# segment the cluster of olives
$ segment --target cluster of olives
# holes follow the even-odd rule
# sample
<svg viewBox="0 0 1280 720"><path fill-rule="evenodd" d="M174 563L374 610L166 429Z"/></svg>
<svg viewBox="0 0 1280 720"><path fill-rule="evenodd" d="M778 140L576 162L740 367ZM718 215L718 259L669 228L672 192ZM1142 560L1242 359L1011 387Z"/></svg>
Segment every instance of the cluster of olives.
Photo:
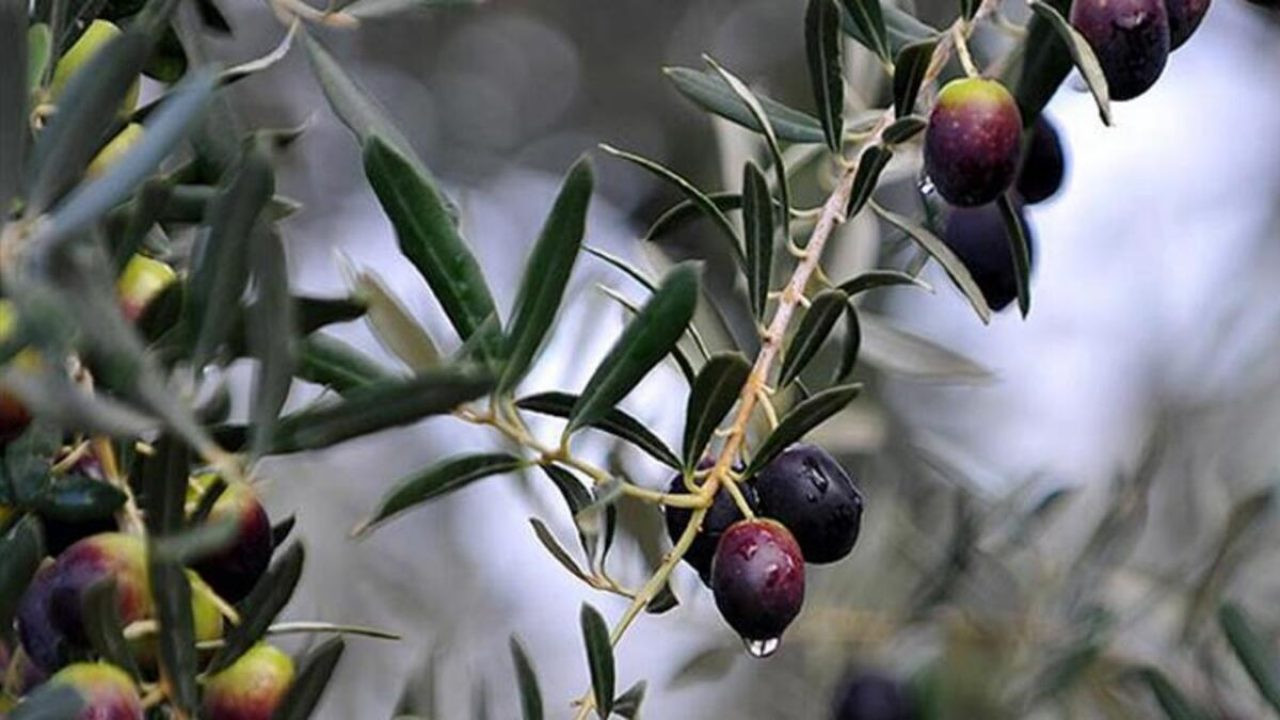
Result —
<svg viewBox="0 0 1280 720"><path fill-rule="evenodd" d="M89 591L107 580L114 584L116 611L125 626L156 618L151 595L145 541L139 536L115 531L97 532L99 523L59 524L57 531L60 543L77 532L82 534L42 566L18 603L16 626L20 646L0 657L19 682L5 691L22 696L47 683L64 683L80 691L85 708L82 718L142 718L133 682L120 669L87 661L92 651L83 605ZM205 522L230 524L234 529L234 539L227 547L195 564L188 574L192 589L192 611L197 642L220 640L224 629L220 604L241 601L267 569L275 544L268 515L250 485L230 482L216 500ZM205 716L214 720L245 720L270 718L292 679L292 661L273 648L261 646L205 682ZM129 641L136 664L145 672L155 672L158 657L153 636L144 635ZM196 478L188 507L194 511L213 478Z"/></svg>
<svg viewBox="0 0 1280 720"><path fill-rule="evenodd" d="M996 80L973 77L954 80L943 87L930 117L924 148L925 171L938 194L953 207L946 221L945 241L966 266L992 309L1000 311L1016 300L1016 270L1008 247L1003 219L994 201L1010 189L1015 211L1052 197L1061 186L1065 171L1064 154L1059 134L1050 121L1041 115L1027 128L1013 96ZM1107 80L1111 98L1118 101L1133 99L1151 87L1162 73L1169 53L1184 44L1201 23L1210 0L1074 0L1070 15L1071 23L1091 45ZM1032 251L1033 239L1024 217L1028 246Z"/></svg>
<svg viewBox="0 0 1280 720"><path fill-rule="evenodd" d="M805 443L789 447L754 476L738 482L738 487L757 518L745 519L729 493L719 491L684 559L711 589L721 615L757 655L770 653L785 629L799 613L804 599L805 563L822 564L835 562L847 556L857 542L864 499L846 471L825 450ZM673 542L684 533L692 513L684 508L666 507L666 525ZM685 478L679 475L671 480L671 493L685 492Z"/></svg>

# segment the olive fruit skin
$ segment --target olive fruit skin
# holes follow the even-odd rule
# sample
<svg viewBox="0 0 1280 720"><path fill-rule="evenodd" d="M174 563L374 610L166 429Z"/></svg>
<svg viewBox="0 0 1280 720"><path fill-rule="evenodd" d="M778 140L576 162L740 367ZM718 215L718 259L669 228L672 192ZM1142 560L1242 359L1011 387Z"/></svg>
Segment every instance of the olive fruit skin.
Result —
<svg viewBox="0 0 1280 720"><path fill-rule="evenodd" d="M797 444L788 448L771 461L754 479L762 515L780 521L795 537L807 562L816 564L833 563L847 556L854 546L859 535L863 508L863 497L848 474L830 454L815 445Z"/></svg>
<svg viewBox="0 0 1280 720"><path fill-rule="evenodd" d="M1169 19L1164 0L1076 0L1071 7L1070 22L1086 39L1094 51L1105 75L1112 100L1123 101L1135 98L1147 91L1159 78L1166 64L1171 47Z"/></svg>
<svg viewBox="0 0 1280 720"><path fill-rule="evenodd" d="M246 597L269 566L273 551L272 531L269 517L252 487L244 483L235 482L228 484L213 506L208 519L210 523L233 522L236 528L234 540L226 547L200 560L193 568L223 599L235 603ZM212 482L211 475L197 480L196 486L206 489Z"/></svg>
<svg viewBox="0 0 1280 720"><path fill-rule="evenodd" d="M998 312L1009 306L1017 297L1017 273L1001 213L994 204L975 208L957 208L952 211L947 221L944 241L966 266L991 309ZM1023 217L1023 223L1030 258L1034 267L1034 241L1030 226ZM1016 211L1022 216L1021 208Z"/></svg>
<svg viewBox="0 0 1280 720"><path fill-rule="evenodd" d="M1021 153L1022 119L1013 96L997 81L980 78L963 78L949 82L941 91L930 117L924 140L925 170L940 195L951 205L969 207L990 203L1011 186L1015 178Z"/></svg>
<svg viewBox="0 0 1280 720"><path fill-rule="evenodd" d="M50 85L50 94L53 100L58 100L68 84L90 60L110 42L123 34L120 28L108 20L95 19L84 31L76 41L56 63ZM135 81L128 90L119 111L122 116L132 113L137 104L140 88L139 82Z"/></svg>
<svg viewBox="0 0 1280 720"><path fill-rule="evenodd" d="M1170 30L1170 51L1175 50L1182 46L1195 32L1200 25L1210 6L1210 0L1166 0L1165 4Z"/></svg>
<svg viewBox="0 0 1280 720"><path fill-rule="evenodd" d="M710 584L712 562L721 536L734 523L744 518L733 498L727 491L719 490L703 520L702 527L682 559L697 571L704 584ZM665 506L665 521L669 537L674 544L684 532L692 515L692 510L685 508ZM751 482L742 482L737 485L749 505L753 510L758 509L757 493ZM667 492L675 494L688 492L682 476L678 474L672 478Z"/></svg>
<svg viewBox="0 0 1280 720"><path fill-rule="evenodd" d="M117 606L122 622L126 624L149 617L152 611L143 540L120 533L103 533L79 541L70 546L50 565L41 570L24 594L19 604L17 622L24 649L37 665L47 671L53 671L66 661L68 650L87 648L89 644L83 621L82 602L85 592L97 582L111 577L116 582Z"/></svg>
<svg viewBox="0 0 1280 720"><path fill-rule="evenodd" d="M52 687L68 687L74 689L82 698L83 706L73 720L142 720L144 716L143 706L136 687L132 680L123 670L105 663L77 663L66 667L51 677L47 684Z"/></svg>
<svg viewBox="0 0 1280 720"><path fill-rule="evenodd" d="M1051 198L1059 191L1064 180L1066 167L1064 150L1058 131L1051 121L1041 114L1030 130L1026 149L1015 186L1018 194L1026 204L1035 204Z"/></svg>
<svg viewBox="0 0 1280 720"><path fill-rule="evenodd" d="M116 290L122 312L132 323L141 317L150 303L171 284L177 280L177 276L172 267L162 261L147 257L136 253L126 264L118 280Z"/></svg>
<svg viewBox="0 0 1280 720"><path fill-rule="evenodd" d="M838 692L833 709L832 720L917 720L920 714L915 702L903 684L892 678L878 673L862 672L848 677Z"/></svg>
<svg viewBox="0 0 1280 720"><path fill-rule="evenodd" d="M228 667L211 677L205 685L203 700L203 717L207 720L270 720L288 692L294 677L294 665L291 658L273 646L260 644L252 648Z"/></svg>
<svg viewBox="0 0 1280 720"><path fill-rule="evenodd" d="M120 160L143 136L143 127L136 123L129 123L103 147L94 157L86 168L85 175L87 179L96 179L104 174Z"/></svg>
<svg viewBox="0 0 1280 720"><path fill-rule="evenodd" d="M711 586L717 607L725 620L743 639L750 641L766 641L778 639L798 614L803 604L805 587L805 564L799 545L788 529L776 520L758 518L736 522L721 537L712 563Z"/></svg>

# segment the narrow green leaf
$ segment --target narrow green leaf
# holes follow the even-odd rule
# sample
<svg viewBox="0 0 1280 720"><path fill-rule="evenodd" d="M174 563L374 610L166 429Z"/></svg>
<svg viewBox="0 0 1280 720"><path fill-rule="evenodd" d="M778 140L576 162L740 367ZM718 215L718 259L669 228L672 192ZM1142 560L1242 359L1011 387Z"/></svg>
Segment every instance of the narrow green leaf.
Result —
<svg viewBox="0 0 1280 720"><path fill-rule="evenodd" d="M729 241L735 258L741 266L745 261L742 248L742 242L736 229L715 203L704 193L684 177L656 162L635 154L627 152L606 144L600 146L605 152L633 163L650 172L659 178L671 183L700 208L720 229Z"/></svg>
<svg viewBox="0 0 1280 720"><path fill-rule="evenodd" d="M673 232L696 219L704 216L701 206L688 199L683 199L662 213L648 228L642 238L645 242L651 242ZM724 213L742 208L743 200L741 194L729 192L707 192L705 197Z"/></svg>
<svg viewBox="0 0 1280 720"><path fill-rule="evenodd" d="M198 328L192 356L193 368L203 367L228 337L239 313L241 298L248 283L248 256L251 242L266 242L265 228L257 222L274 190L274 176L265 147L256 141L245 145L237 167L228 174L218 195L208 209L209 231L197 247L188 294L187 321L191 328Z"/></svg>
<svg viewBox="0 0 1280 720"><path fill-rule="evenodd" d="M615 699L612 712L628 720L637 720L640 715L640 710L647 688L647 683L641 680Z"/></svg>
<svg viewBox="0 0 1280 720"><path fill-rule="evenodd" d="M578 161L569 172L525 266L525 272L514 304L505 354L505 369L498 385L499 391L507 391L518 384L534 361L558 312L582 243L593 182L593 174L589 163L585 158Z"/></svg>
<svg viewBox="0 0 1280 720"><path fill-rule="evenodd" d="M241 622L227 632L225 644L216 652L210 661L206 671L212 674L224 669L255 645L265 634L276 617L290 600L301 576L305 559L305 551L301 545L295 544L279 556L241 604Z"/></svg>
<svg viewBox="0 0 1280 720"><path fill-rule="evenodd" d="M649 614L660 615L665 613L679 606L680 602L668 580L663 586L654 596L645 607L645 612Z"/></svg>
<svg viewBox="0 0 1280 720"><path fill-rule="evenodd" d="M743 181L743 221L746 244L746 255L748 295L754 317L759 320L764 317L771 282L775 229L772 201L767 182L758 167L751 161L744 166Z"/></svg>
<svg viewBox="0 0 1280 720"><path fill-rule="evenodd" d="M1029 314L1031 300L1030 287L1031 261L1029 243L1025 230L1021 213L1014 205L1010 194L1005 194L996 201L1005 225L1016 272L1015 277L1017 281L1018 304L1021 314L1024 318Z"/></svg>
<svg viewBox="0 0 1280 720"><path fill-rule="evenodd" d="M1054 95L1073 67L1073 62L1066 46L1061 42L1055 41L1058 35L1051 22L1041 15L1033 15L1022 43L1022 63L1011 63L1005 74L1005 84L1013 89L1020 110L1024 128L1032 127L1044 107ZM1050 0L1061 16L1069 12L1072 0Z"/></svg>
<svg viewBox="0 0 1280 720"><path fill-rule="evenodd" d="M302 339L299 352L298 378L329 387L341 394L345 394L361 386L383 382L392 382L395 376L366 355L343 342L324 334L315 334Z"/></svg>
<svg viewBox="0 0 1280 720"><path fill-rule="evenodd" d="M631 443L660 462L673 468L680 468L680 461L661 439L649 430L646 425L622 410L614 407L589 426L607 433ZM536 413L569 419L580 400L580 396L559 392L545 392L521 398L516 403L518 408Z"/></svg>
<svg viewBox="0 0 1280 720"><path fill-rule="evenodd" d="M7 215L19 184L28 129L29 63L27 5L26 0L0 0L0 215Z"/></svg>
<svg viewBox="0 0 1280 720"><path fill-rule="evenodd" d="M888 62L893 57L889 46L888 33L885 24L879 0L841 0L848 19L857 29L859 37L866 38L870 44L864 45L881 58L884 62Z"/></svg>
<svg viewBox="0 0 1280 720"><path fill-rule="evenodd" d="M368 312L366 319L375 337L384 348L403 362L412 370L423 371L439 366L441 362L439 350L430 335L389 290L378 275L368 269L356 274L354 285L355 293L367 304Z"/></svg>
<svg viewBox="0 0 1280 720"><path fill-rule="evenodd" d="M149 563L149 581L159 627L157 638L163 676L166 680L167 696L174 709L190 717L195 717L199 703L199 690L196 683L197 661L191 587L183 567L179 563L159 562L152 553Z"/></svg>
<svg viewBox="0 0 1280 720"><path fill-rule="evenodd" d="M95 652L106 661L128 672L136 681L140 681L142 677L131 649L123 634L123 625L119 614L118 589L114 577L108 577L90 586L84 593L81 602L84 619L84 630Z"/></svg>
<svg viewBox="0 0 1280 720"><path fill-rule="evenodd" d="M345 640L339 636L326 640L308 654L280 707L273 715L273 720L306 720L312 717L321 700L345 648Z"/></svg>
<svg viewBox="0 0 1280 720"><path fill-rule="evenodd" d="M757 124L761 126L772 161L782 210L784 233L788 232L785 222L790 216L791 202L788 175L784 157L776 133L768 116L759 100L747 85L708 56L703 57L726 82L734 93L746 104ZM772 209L772 197L768 205Z"/></svg>
<svg viewBox="0 0 1280 720"><path fill-rule="evenodd" d="M272 449L276 454L323 448L349 439L392 427L408 424L426 417L450 412L462 403L482 396L492 389L492 378L466 370L444 368L420 374L408 380L384 381L361 386L350 390L341 402L299 412L285 417L279 423Z"/></svg>
<svg viewBox="0 0 1280 720"><path fill-rule="evenodd" d="M367 177L395 229L401 251L424 277L462 340L468 340L496 310L481 269L460 235L439 192L428 176L415 169L412 163L381 136L376 134L369 137L364 146L364 164Z"/></svg>
<svg viewBox="0 0 1280 720"><path fill-rule="evenodd" d="M861 327L859 322L857 310L852 303L845 303L846 333L839 367L836 373L836 382L843 382L851 375L855 367L861 343Z"/></svg>
<svg viewBox="0 0 1280 720"><path fill-rule="evenodd" d="M671 356L688 383L692 386L696 373L692 364L687 356L677 343L671 350ZM597 286L605 295L619 304L633 317L639 314L641 308L617 291L604 286Z"/></svg>
<svg viewBox="0 0 1280 720"><path fill-rule="evenodd" d="M924 78L937 46L937 39L929 39L907 45L900 50L896 57L893 81L893 88L895 115L900 118L908 115L913 111Z"/></svg>
<svg viewBox="0 0 1280 720"><path fill-rule="evenodd" d="M585 250L590 254L606 262L624 273L646 289L651 293L657 290L657 285L640 270L624 260L600 249L589 246L584 246ZM710 357L710 352L704 339L696 326L692 322L688 328L688 335L704 359Z"/></svg>
<svg viewBox="0 0 1280 720"><path fill-rule="evenodd" d="M860 156L846 213L846 217L852 219L864 206L870 199L875 189L881 174L892 158L893 150L881 144L872 144L867 147Z"/></svg>
<svg viewBox="0 0 1280 720"><path fill-rule="evenodd" d="M294 316L296 324L293 332L299 336L305 336L329 325L354 321L364 316L368 310L367 304L360 298L343 297L339 298L319 297L303 295L295 295L291 301L295 308Z"/></svg>
<svg viewBox="0 0 1280 720"><path fill-rule="evenodd" d="M614 699L615 677L614 660L609 630L602 616L590 604L583 603L580 618L586 649L597 713L602 720L607 720L612 708Z"/></svg>
<svg viewBox="0 0 1280 720"><path fill-rule="evenodd" d="M844 92L841 61L839 28L840 12L834 0L809 0L805 16L805 41L810 80L826 144L834 152L838 152L842 143ZM875 5L877 0L862 0L854 5Z"/></svg>
<svg viewBox="0 0 1280 720"><path fill-rule="evenodd" d="M0 539L0 627L10 628L20 599L36 572L45 553L43 534L38 518L27 514L12 525Z"/></svg>
<svg viewBox="0 0 1280 720"><path fill-rule="evenodd" d="M909 115L899 118L883 130L881 137L886 144L893 146L907 142L914 138L926 128L928 121L918 116Z"/></svg>
<svg viewBox="0 0 1280 720"><path fill-rule="evenodd" d="M1170 720L1208 720L1208 716L1203 712L1195 707L1160 671L1153 667L1138 669L1137 674L1145 683L1153 694L1165 715Z"/></svg>
<svg viewBox="0 0 1280 720"><path fill-rule="evenodd" d="M932 288L915 276L897 270L869 270L843 283L838 287L851 297L868 290L884 287L899 286L913 286L931 292Z"/></svg>
<svg viewBox="0 0 1280 720"><path fill-rule="evenodd" d="M781 420L773 432L757 450L743 476L749 477L755 474L785 448L802 439L811 430L841 410L857 396L861 388L861 384L852 384L832 387L815 394L790 410Z"/></svg>
<svg viewBox="0 0 1280 720"><path fill-rule="evenodd" d="M1105 75L1098 59L1089 43L1066 19L1054 6L1039 0L1030 0L1029 5L1036 16L1044 20L1055 33L1065 47L1094 99L1103 123L1109 127L1112 123L1109 90Z"/></svg>
<svg viewBox="0 0 1280 720"><path fill-rule="evenodd" d="M1276 711L1280 713L1280 665L1270 646L1270 642L1259 635L1246 611L1236 603L1226 602L1221 605L1218 615L1219 625L1238 658L1266 702Z"/></svg>
<svg viewBox="0 0 1280 720"><path fill-rule="evenodd" d="M762 132L763 128L753 116L746 104L732 90L722 77L715 74L685 67L671 67L663 69L679 92L704 109L756 132ZM768 116L779 138L790 142L812 144L825 142L823 127L817 118L763 96L757 96L765 112Z"/></svg>
<svg viewBox="0 0 1280 720"><path fill-rule="evenodd" d="M798 377L824 343L848 302L848 295L840 289L829 289L816 296L802 318L796 331L787 345L786 352L781 368L778 383L779 387L785 386Z"/></svg>
<svg viewBox="0 0 1280 720"><path fill-rule="evenodd" d="M990 320L991 311L982 292L966 266L944 242L922 225L904 216L890 211L872 202L871 207L874 212L887 222L908 235L931 257L936 260L973 308L982 322L987 324Z"/></svg>
<svg viewBox="0 0 1280 720"><path fill-rule="evenodd" d="M144 511L148 531L153 535L164 536L179 531L184 523L184 512L190 468L190 452L187 446L170 435L165 435L153 444L154 451L151 455L143 457L140 470L141 490L139 501Z"/></svg>
<svg viewBox="0 0 1280 720"><path fill-rule="evenodd" d="M559 543L552 532L548 529L544 523L536 518L530 518L530 522L534 530L535 536L553 558L572 575L585 582L590 582L588 574L581 569L570 555Z"/></svg>
<svg viewBox="0 0 1280 720"><path fill-rule="evenodd" d="M977 11L979 4L978 0L960 0L961 16L967 21L972 21Z"/></svg>
<svg viewBox="0 0 1280 720"><path fill-rule="evenodd" d="M652 297L631 321L588 381L572 412L565 432L566 436L581 427L592 425L606 417L609 413L675 345L692 319L699 295L699 270L697 264L681 263L669 273Z"/></svg>
<svg viewBox="0 0 1280 720"><path fill-rule="evenodd" d="M296 311L289 290L289 278L284 249L278 233L271 229L250 248L256 298L247 315L249 343L259 364L254 376L250 421L254 429L251 454L257 457L268 450L273 438L278 418L288 397L297 362L297 345L294 333L296 326Z"/></svg>
<svg viewBox="0 0 1280 720"><path fill-rule="evenodd" d="M596 534L588 531L578 520L580 513L594 502L592 496L573 473L559 466L551 464L543 464L539 466L557 488L564 499L574 523L583 550L588 559L595 557L598 539Z"/></svg>
<svg viewBox="0 0 1280 720"><path fill-rule="evenodd" d="M445 495L483 478L515 471L527 465L527 461L506 453L488 453L456 456L443 459L414 474L399 480L390 491L386 493L371 516L357 528L354 534L365 534L399 514Z"/></svg>
<svg viewBox="0 0 1280 720"><path fill-rule="evenodd" d="M523 720L543 720L543 702L535 669L520 641L513 634L509 643L520 694L522 715Z"/></svg>
<svg viewBox="0 0 1280 720"><path fill-rule="evenodd" d="M923 22L910 13L898 7L891 1L883 1L878 4L886 32L889 54L881 57L888 57L901 51L906 45L926 39L935 38L941 34L939 30ZM864 33L849 11L843 14L841 29L859 43L875 52L878 41L873 37Z"/></svg>
<svg viewBox="0 0 1280 720"><path fill-rule="evenodd" d="M131 30L104 45L72 78L59 98L58 111L38 137L27 169L24 193L28 217L45 211L86 167L117 120L118 110L129 89L139 74L150 51L150 41L144 33Z"/></svg>
<svg viewBox="0 0 1280 720"><path fill-rule="evenodd" d="M683 468L687 473L695 468L717 427L737 401L742 388L751 372L751 365L740 352L727 352L713 355L700 371L694 383L687 403L683 447Z"/></svg>

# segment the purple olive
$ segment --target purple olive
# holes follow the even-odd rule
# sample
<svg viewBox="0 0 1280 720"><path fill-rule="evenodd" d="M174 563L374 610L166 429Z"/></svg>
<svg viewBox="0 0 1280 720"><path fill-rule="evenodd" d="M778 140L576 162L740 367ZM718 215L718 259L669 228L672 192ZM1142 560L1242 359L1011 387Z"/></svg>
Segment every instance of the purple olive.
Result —
<svg viewBox="0 0 1280 720"><path fill-rule="evenodd" d="M930 117L924 140L925 170L940 195L952 205L969 207L990 203L1011 186L1015 178L1021 151L1022 119L1014 98L998 81L979 78L964 78L951 81L942 89Z"/></svg>
<svg viewBox="0 0 1280 720"><path fill-rule="evenodd" d="M1175 50L1184 44L1194 33L1200 25L1210 6L1210 0L1164 0L1170 28L1170 51Z"/></svg>
<svg viewBox="0 0 1280 720"><path fill-rule="evenodd" d="M761 513L782 523L795 537L807 562L819 564L835 562L848 555L856 542L860 531L863 502L861 494L848 474L830 454L817 446L796 443L773 459L755 478Z"/></svg>
<svg viewBox="0 0 1280 720"><path fill-rule="evenodd" d="M1171 47L1169 19L1164 0L1075 0L1070 11L1070 21L1089 43L1096 55L1106 78L1111 100L1122 101L1137 97L1154 85L1164 69Z"/></svg>
<svg viewBox="0 0 1280 720"><path fill-rule="evenodd" d="M682 559L696 570L704 583L709 583L713 558L719 541L725 530L734 523L741 520L743 516L732 497L727 491L719 490L703 520L701 529ZM664 507L667 532L673 544L684 533L692 513L691 509L668 506ZM757 508L757 498L755 489L751 483L744 482L737 485L753 511ZM687 492L682 475L677 474L670 480L668 492L675 494ZM709 469L711 463L705 463L700 469Z"/></svg>
<svg viewBox="0 0 1280 720"><path fill-rule="evenodd" d="M1019 195L1026 204L1034 204L1044 201L1056 194L1061 187L1065 174L1065 161L1063 148L1057 128L1042 114L1030 130L1026 151L1023 157L1015 187Z"/></svg>
<svg viewBox="0 0 1280 720"><path fill-rule="evenodd" d="M915 720L921 716L911 695L903 684L892 678L879 673L861 672L848 677L838 692L833 710L832 720Z"/></svg>
<svg viewBox="0 0 1280 720"><path fill-rule="evenodd" d="M1006 229L999 209L994 204L973 208L957 208L952 211L947 221L943 240L966 266L991 309L998 312L1009 306L1017 297L1016 271ZM1024 218L1023 223L1030 259L1034 265L1034 242L1029 225Z"/></svg>
<svg viewBox="0 0 1280 720"><path fill-rule="evenodd" d="M768 519L753 519L736 522L721 537L712 563L711 586L717 606L723 618L746 641L776 641L799 613L804 600L805 578L804 559L798 544L788 529L777 521Z"/></svg>

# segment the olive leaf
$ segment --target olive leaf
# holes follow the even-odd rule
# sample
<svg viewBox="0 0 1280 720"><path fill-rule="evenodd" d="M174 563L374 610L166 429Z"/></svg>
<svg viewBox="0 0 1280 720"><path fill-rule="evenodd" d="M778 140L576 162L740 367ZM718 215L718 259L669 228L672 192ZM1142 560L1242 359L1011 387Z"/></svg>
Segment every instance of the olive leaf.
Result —
<svg viewBox="0 0 1280 720"><path fill-rule="evenodd" d="M872 144L867 146L860 156L854 178L848 204L846 210L846 217L854 218L870 199L875 189L881 174L892 158L894 150L882 144Z"/></svg>
<svg viewBox="0 0 1280 720"><path fill-rule="evenodd" d="M1054 6L1039 0L1030 0L1029 6L1038 18L1044 20L1066 47L1072 60L1093 97L1104 125L1112 125L1112 118L1108 84L1100 62L1089 43L1066 19Z"/></svg>
<svg viewBox="0 0 1280 720"><path fill-rule="evenodd" d="M1025 38L1022 42L1022 63L1011 63L1005 73L1004 81L1006 85L1014 88L1014 95L1019 107L1024 128L1032 127L1044 108L1066 78L1074 64L1066 44L1054 40L1059 36L1051 21L1042 15L1035 14L1028 25ZM1050 4L1062 15L1070 11L1071 0L1050 0Z"/></svg>
<svg viewBox="0 0 1280 720"><path fill-rule="evenodd" d="M673 468L680 468L680 462L667 445L641 422L622 410L615 407L589 426L631 443L660 462ZM522 410L568 419L574 410L581 397L569 393L555 392L546 392L520 398L515 405Z"/></svg>
<svg viewBox="0 0 1280 720"><path fill-rule="evenodd" d="M7 213L18 187L28 129L29 59L26 3L15 0L0 0L0 160L0 211Z"/></svg>
<svg viewBox="0 0 1280 720"><path fill-rule="evenodd" d="M353 531L353 535L363 535L398 515L486 477L512 472L528 465L527 461L506 453L488 453L457 456L444 459L400 480L386 493L369 519L363 522Z"/></svg>
<svg viewBox="0 0 1280 720"><path fill-rule="evenodd" d="M345 649L345 641L341 636L331 638L323 642L306 656L280 707L273 716L273 720L305 720L312 717L327 687L334 671Z"/></svg>
<svg viewBox="0 0 1280 720"><path fill-rule="evenodd" d="M909 115L914 108L925 75L932 60L937 44L937 39L927 39L904 46L897 54L893 78L893 90L895 115L900 118Z"/></svg>
<svg viewBox="0 0 1280 720"><path fill-rule="evenodd" d="M691 68L669 67L663 70L680 93L704 109L755 132L762 132L763 128L740 97L735 94L723 77ZM825 142L824 129L817 118L766 97L756 96L774 128L779 139L791 142L813 144Z"/></svg>
<svg viewBox="0 0 1280 720"><path fill-rule="evenodd" d="M294 544L275 560L240 606L242 620L227 632L225 644L216 652L209 662L205 672L212 674L224 669L255 645L265 634L274 620L291 598L301 576L305 559L305 551L301 545Z"/></svg>
<svg viewBox="0 0 1280 720"><path fill-rule="evenodd" d="M1209 716L1192 704L1180 690L1170 682L1164 674L1154 667L1147 667L1136 670L1136 674L1149 688L1168 720L1208 720Z"/></svg>
<svg viewBox="0 0 1280 720"><path fill-rule="evenodd" d="M848 20L858 30L855 37L866 38L865 46L886 62L892 57L889 45L888 35L879 0L841 0Z"/></svg>
<svg viewBox="0 0 1280 720"><path fill-rule="evenodd" d="M199 701L199 689L196 682L197 660L191 586L181 563L159 561L154 553L149 553L148 577L159 626L157 641L166 693L170 701L179 712L192 716L197 712Z"/></svg>
<svg viewBox="0 0 1280 720"><path fill-rule="evenodd" d="M257 457L270 448L280 414L288 397L297 360L295 306L289 291L289 275L281 239L275 231L267 231L249 248L256 296L247 316L249 343L258 362L253 381L253 398L250 410L250 420L253 427L252 454Z"/></svg>
<svg viewBox="0 0 1280 720"><path fill-rule="evenodd" d="M584 157L571 168L528 260L514 306L504 354L506 365L498 385L499 391L506 391L518 384L532 363L555 319L582 243L593 182L593 174L589 163Z"/></svg>
<svg viewBox="0 0 1280 720"><path fill-rule="evenodd" d="M513 635L510 639L509 644L520 694L521 706L523 720L543 720L543 703L537 675L533 665L529 658L527 653L517 637Z"/></svg>
<svg viewBox="0 0 1280 720"><path fill-rule="evenodd" d="M572 410L565 432L566 437L579 428L593 424L604 418L675 345L692 319L699 295L699 266L694 263L681 263L668 274L651 298L631 321L588 381Z"/></svg>
<svg viewBox="0 0 1280 720"><path fill-rule="evenodd" d="M861 389L860 383L832 387L815 394L792 408L780 421L778 425L757 450L743 476L750 477L758 472L788 446L800 440L811 430L841 410L858 395Z"/></svg>
<svg viewBox="0 0 1280 720"><path fill-rule="evenodd" d="M1230 645L1264 700L1276 711L1280 713L1280 666L1268 640L1260 636L1246 611L1236 603L1226 602L1220 607L1218 615L1219 624Z"/></svg>
<svg viewBox="0 0 1280 720"><path fill-rule="evenodd" d="M743 179L743 223L746 246L746 271L748 287L748 296L754 316L759 320L764 316L771 279L775 230L773 206L767 183L760 169L751 161L744 166Z"/></svg>
<svg viewBox="0 0 1280 720"><path fill-rule="evenodd" d="M34 576L45 553L43 533L39 520L35 516L26 515L12 525L0 538L0 626L9 628L24 591Z"/></svg>
<svg viewBox="0 0 1280 720"><path fill-rule="evenodd" d="M602 720L606 720L611 712L614 700L615 674L614 660L608 627L600 614L588 604L584 603L581 610L580 618L586 649L597 713Z"/></svg>
<svg viewBox="0 0 1280 720"><path fill-rule="evenodd" d="M980 288L965 265L945 243L922 225L902 215L890 211L873 202L870 207L880 217L912 238L931 257L936 260L973 308L984 325L990 321L991 311Z"/></svg>
<svg viewBox="0 0 1280 720"><path fill-rule="evenodd" d="M841 29L860 44L876 53L883 58L887 58L900 51L906 45L926 39L935 38L941 34L939 30L920 20L914 15L898 7L893 2L879 1L879 12L883 21L888 47L888 53L882 53L878 50L879 42L877 38L864 32L859 22L855 21L854 12L849 8L850 0L843 0L846 10L842 18ZM876 11L866 7L858 11L870 18ZM863 2L876 2L879 0L859 0Z"/></svg>
<svg viewBox="0 0 1280 720"><path fill-rule="evenodd" d="M703 452L719 424L737 401L742 388L751 372L751 365L740 352L717 353L703 366L696 378L689 396L686 412L683 451L683 469L688 473L697 465Z"/></svg>
<svg viewBox="0 0 1280 720"><path fill-rule="evenodd" d="M1007 193L996 200L1005 228L1014 262L1018 304L1021 315L1025 318L1029 314L1031 300L1030 289L1031 260L1029 243L1021 215L1010 195Z"/></svg>
<svg viewBox="0 0 1280 720"><path fill-rule="evenodd" d="M845 306L846 332L840 363L835 376L837 382L841 382L847 379L854 370L861 345L861 328L857 310L851 302L846 302Z"/></svg>
<svg viewBox="0 0 1280 720"><path fill-rule="evenodd" d="M836 322L840 317L849 299L844 291L837 288L824 291L814 298L787 346L785 355L779 375L778 387L783 387L795 380L816 354L829 335Z"/></svg>
<svg viewBox="0 0 1280 720"><path fill-rule="evenodd" d="M932 288L925 282L910 274L895 270L868 270L841 284L839 288L852 298L861 293L875 288L898 286L914 286L932 293Z"/></svg>
<svg viewBox="0 0 1280 720"><path fill-rule="evenodd" d="M841 146L843 131L844 83L842 75L839 26L840 12L834 0L809 0L805 15L805 44L810 80L826 144L834 152L838 152ZM876 5L877 0L861 0L856 6L864 4Z"/></svg>
<svg viewBox="0 0 1280 720"><path fill-rule="evenodd" d="M655 241L663 236L673 232L696 219L704 216L702 207L692 200L686 198L681 200L658 216L643 234L643 241ZM743 197L738 193L721 191L704 193L706 198L724 213L739 209L743 206Z"/></svg>
<svg viewBox="0 0 1280 720"><path fill-rule="evenodd" d="M299 378L331 388L341 394L345 394L361 386L394 380L395 376L371 358L345 343L325 334L314 334L301 340L299 352L299 363L296 371Z"/></svg>

